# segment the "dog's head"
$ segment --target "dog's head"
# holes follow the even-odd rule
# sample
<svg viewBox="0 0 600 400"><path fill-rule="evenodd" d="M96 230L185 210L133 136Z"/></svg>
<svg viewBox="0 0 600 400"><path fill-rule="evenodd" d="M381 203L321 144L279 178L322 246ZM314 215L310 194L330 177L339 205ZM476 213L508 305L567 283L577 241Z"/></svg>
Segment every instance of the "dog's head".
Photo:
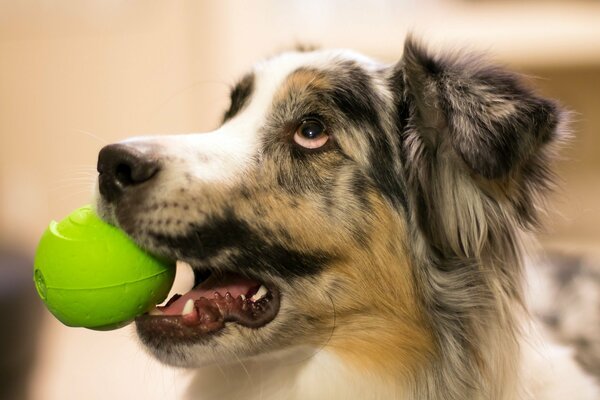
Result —
<svg viewBox="0 0 600 400"><path fill-rule="evenodd" d="M198 365L303 346L318 348L324 346L357 365L399 371L439 360L442 346L463 346L476 353L479 317L496 307L498 293L518 300L517 270L503 261L518 253L517 234L536 221L536 202L548 179L547 158L560 121L556 105L533 94L513 75L471 59L431 56L409 39L402 59L396 65L383 65L354 53L335 51L289 52L260 63L235 86L222 126L211 133L136 138L103 148L99 158L98 212L150 252L189 263L196 273L198 286L160 310L136 320L140 339L162 360L177 365Z"/></svg>

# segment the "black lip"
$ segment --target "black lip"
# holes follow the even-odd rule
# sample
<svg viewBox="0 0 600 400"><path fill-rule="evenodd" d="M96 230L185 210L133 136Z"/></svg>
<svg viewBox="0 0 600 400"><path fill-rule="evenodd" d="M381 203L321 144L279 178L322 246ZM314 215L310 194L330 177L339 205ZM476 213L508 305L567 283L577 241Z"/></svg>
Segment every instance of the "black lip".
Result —
<svg viewBox="0 0 600 400"><path fill-rule="evenodd" d="M182 316L166 316L145 314L136 318L135 323L138 334L144 343L157 347L163 347L167 344L184 344L201 343L220 333L224 328L226 323L233 322L245 327L253 329L259 329L271 322L279 314L281 293L271 286L265 299L257 302L260 306L260 312L252 316L250 312L234 311L225 315L221 315L215 320L208 322L202 322L193 325L185 324ZM239 301L238 299L232 301Z"/></svg>

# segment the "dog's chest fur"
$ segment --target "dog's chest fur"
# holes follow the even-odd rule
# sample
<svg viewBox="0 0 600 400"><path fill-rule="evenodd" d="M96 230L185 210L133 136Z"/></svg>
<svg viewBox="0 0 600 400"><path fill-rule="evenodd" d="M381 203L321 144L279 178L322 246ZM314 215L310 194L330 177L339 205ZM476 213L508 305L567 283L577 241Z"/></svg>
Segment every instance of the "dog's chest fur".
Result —
<svg viewBox="0 0 600 400"><path fill-rule="evenodd" d="M287 399L291 400L314 399L404 399L406 394L394 382L385 382L376 374L361 373L350 368L333 354L325 350L305 348L288 351L283 354L275 354L256 360L246 360L231 364L206 367L195 371L187 395L189 399L215 400L244 398L250 400L264 400Z"/></svg>
<svg viewBox="0 0 600 400"><path fill-rule="evenodd" d="M381 376L354 370L328 351L319 349L302 349L272 355L259 360L241 360L236 363L200 368L193 373L191 382L185 397L190 400L220 400L225 399L270 400L304 400L308 399L323 400L363 399L384 400L392 399L407 400L422 400L411 395L412 391L393 382L383 380ZM583 374L579 365L574 361L572 349L551 342L534 326L530 335L523 343L519 380L512 382L513 388L512 393L507 393L505 399L563 400L569 398L587 400L596 400L599 394L592 378Z"/></svg>

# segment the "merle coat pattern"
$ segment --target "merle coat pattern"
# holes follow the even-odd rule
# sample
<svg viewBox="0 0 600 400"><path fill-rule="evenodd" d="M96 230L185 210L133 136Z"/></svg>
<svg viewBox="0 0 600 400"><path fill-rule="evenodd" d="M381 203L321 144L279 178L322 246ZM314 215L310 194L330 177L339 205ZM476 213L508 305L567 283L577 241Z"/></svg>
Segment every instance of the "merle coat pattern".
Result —
<svg viewBox="0 0 600 400"><path fill-rule="evenodd" d="M137 320L138 335L151 353L166 363L199 369L189 392L205 399L220 398L495 399L557 399L567 392L579 399L597 399L597 389L568 354L533 350L537 337L527 310L523 285L525 252L552 182L551 164L557 146L566 137L566 114L557 103L537 95L518 76L467 54L432 54L409 37L399 63L384 65L352 52L336 51L289 52L259 64L234 87L222 126L212 133L138 138L104 148L99 159L98 214L125 230L139 245L156 254L189 263L199 277L196 288L168 306ZM211 275L230 291L241 290L230 282L254 282L264 287L265 301L252 316L241 311L257 305L242 293L228 303L221 297L205 298Z"/></svg>

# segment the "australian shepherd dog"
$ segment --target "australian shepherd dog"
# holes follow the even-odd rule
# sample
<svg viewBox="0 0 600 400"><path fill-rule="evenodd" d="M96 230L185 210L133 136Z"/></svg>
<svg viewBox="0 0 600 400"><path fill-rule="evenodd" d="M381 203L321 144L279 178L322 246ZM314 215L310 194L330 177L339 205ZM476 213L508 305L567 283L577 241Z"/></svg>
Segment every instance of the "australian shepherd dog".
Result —
<svg viewBox="0 0 600 400"><path fill-rule="evenodd" d="M231 103L219 128L210 133L139 137L104 147L99 154L96 208L102 218L124 230L140 246L154 254L191 265L196 279L193 288L136 319L137 334L148 351L165 364L196 369L189 398L208 399L487 399L600 399L597 387L566 351L550 344L532 321L525 299L524 264L552 179L551 167L557 146L566 137L565 113L557 103L539 96L516 75L467 54L434 54L409 37L400 60L390 66L349 51L290 51L257 64L231 91Z"/></svg>

